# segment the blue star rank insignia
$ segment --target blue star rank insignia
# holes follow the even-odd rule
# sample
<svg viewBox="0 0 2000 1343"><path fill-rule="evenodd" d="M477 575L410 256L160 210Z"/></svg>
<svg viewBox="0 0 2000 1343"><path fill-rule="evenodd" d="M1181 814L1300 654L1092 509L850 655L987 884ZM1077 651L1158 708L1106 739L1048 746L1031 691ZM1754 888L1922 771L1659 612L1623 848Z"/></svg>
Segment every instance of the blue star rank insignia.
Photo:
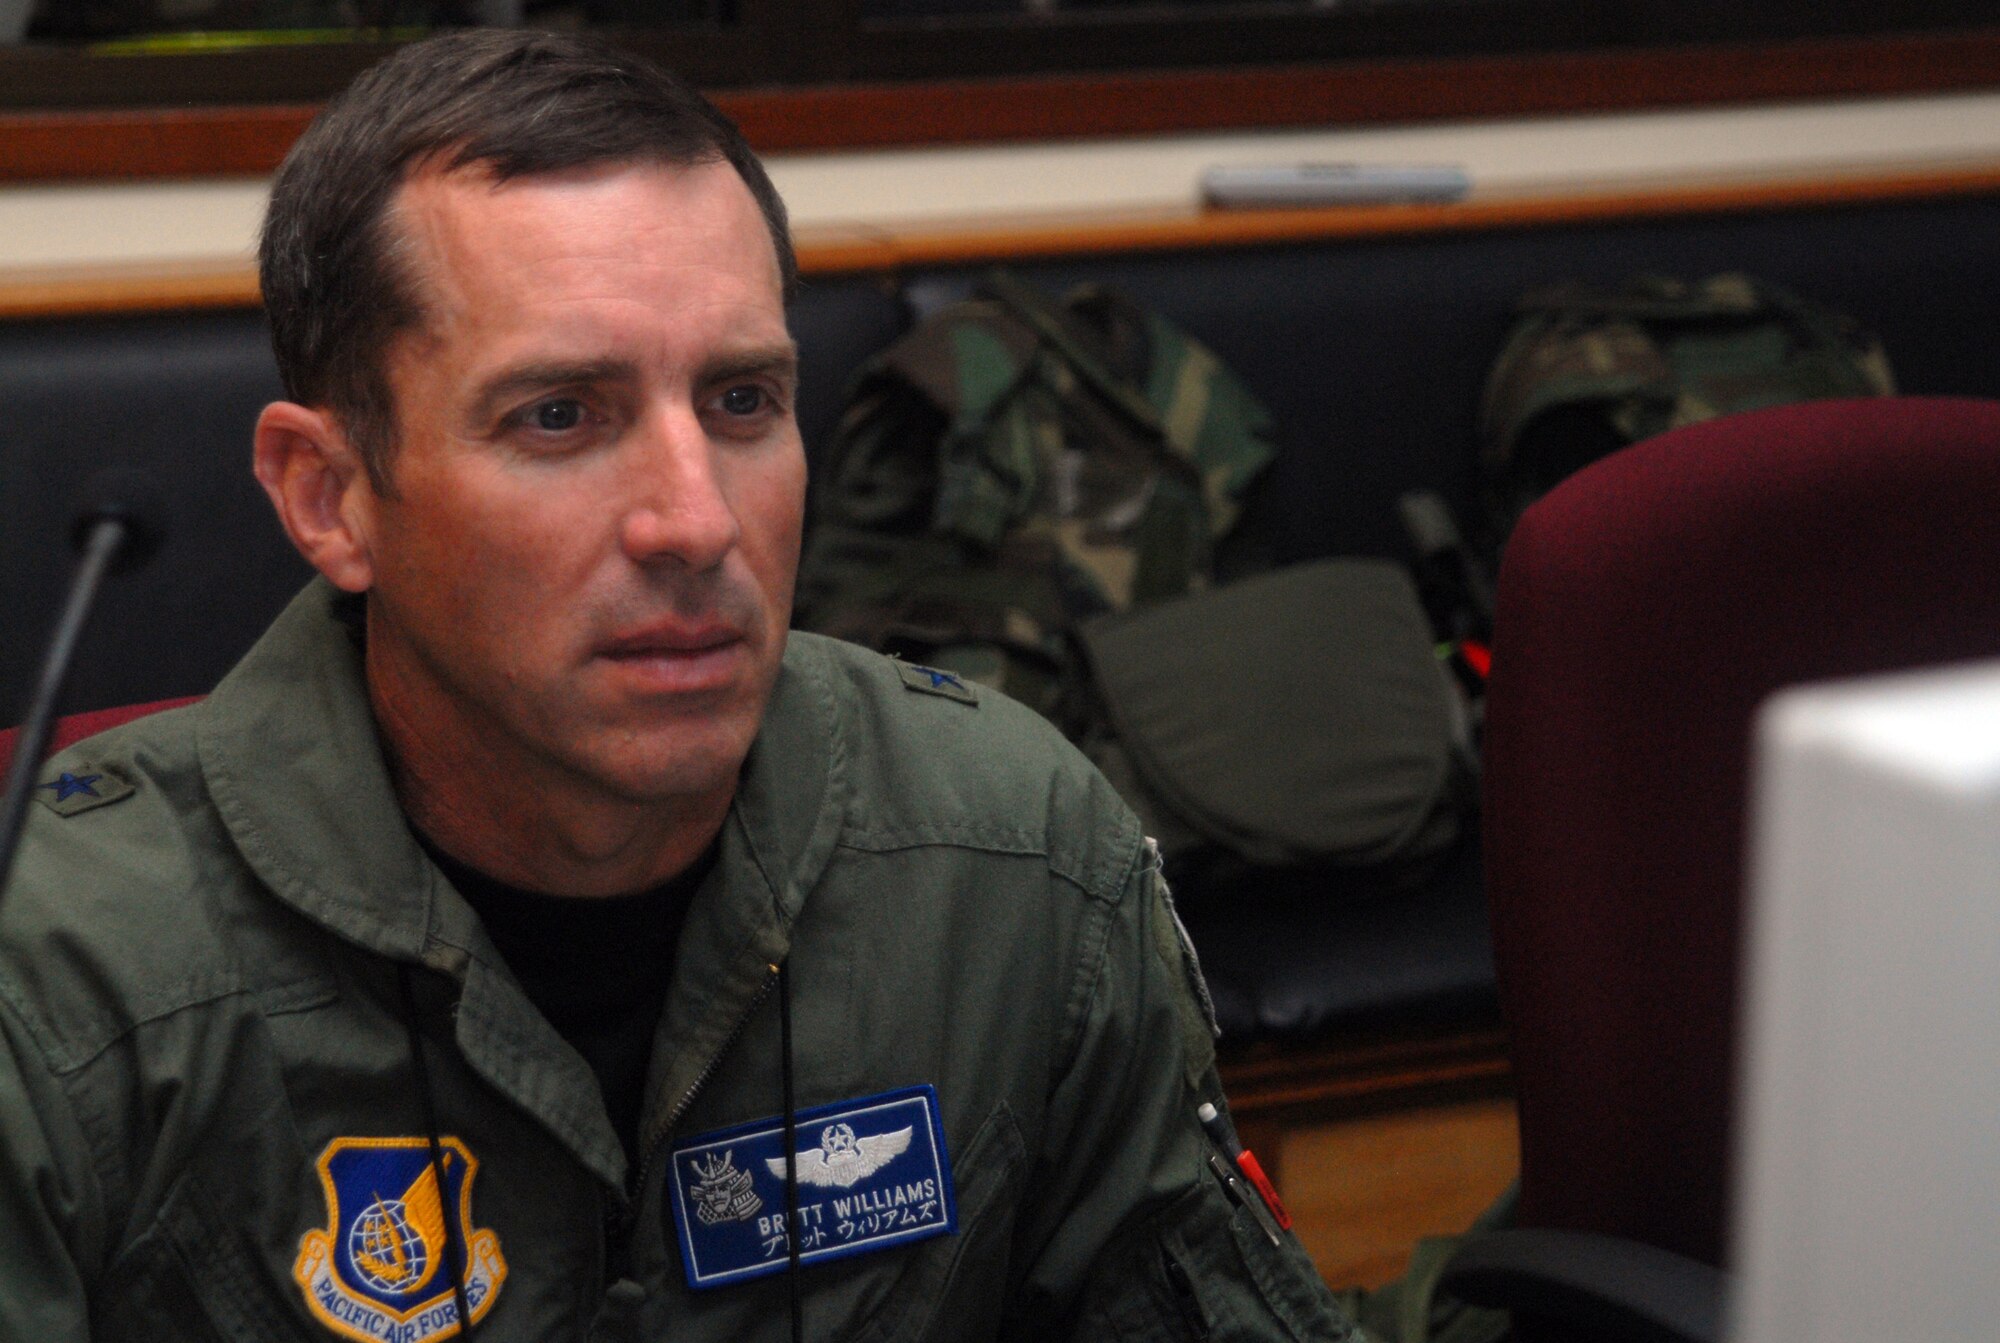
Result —
<svg viewBox="0 0 2000 1343"><path fill-rule="evenodd" d="M968 704L977 704L977 695L973 685L959 674L948 670L899 661L895 664L906 688L919 692L937 695Z"/></svg>
<svg viewBox="0 0 2000 1343"><path fill-rule="evenodd" d="M954 1189L935 1090L924 1085L800 1111L795 1118L799 1258L802 1265L876 1251L957 1231ZM775 1118L687 1138L674 1147L668 1184L686 1279L691 1288L710 1288L784 1271L789 1263L783 1121Z"/></svg>
<svg viewBox="0 0 2000 1343"><path fill-rule="evenodd" d="M33 790L34 799L58 815L70 816L118 801L133 794L136 790L131 784L103 769L87 765L80 765L45 777L36 784Z"/></svg>

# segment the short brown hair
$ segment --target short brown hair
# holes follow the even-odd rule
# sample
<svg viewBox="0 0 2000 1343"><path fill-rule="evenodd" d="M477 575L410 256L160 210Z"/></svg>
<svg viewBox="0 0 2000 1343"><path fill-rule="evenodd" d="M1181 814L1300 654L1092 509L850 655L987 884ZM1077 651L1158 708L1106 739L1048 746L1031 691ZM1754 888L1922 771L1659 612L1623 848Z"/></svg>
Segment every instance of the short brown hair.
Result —
<svg viewBox="0 0 2000 1343"><path fill-rule="evenodd" d="M276 177L260 240L260 280L280 375L291 400L330 409L360 453L376 489L388 493L387 463L396 421L382 356L393 334L420 323L423 314L385 222L393 195L416 167L433 162L446 171L478 165L499 180L619 162L652 162L683 167L726 160L744 180L769 227L785 295L790 296L797 273L784 207L761 164L733 123L687 84L656 66L590 38L507 29L471 29L449 32L403 48L363 73L328 105L289 152Z"/></svg>

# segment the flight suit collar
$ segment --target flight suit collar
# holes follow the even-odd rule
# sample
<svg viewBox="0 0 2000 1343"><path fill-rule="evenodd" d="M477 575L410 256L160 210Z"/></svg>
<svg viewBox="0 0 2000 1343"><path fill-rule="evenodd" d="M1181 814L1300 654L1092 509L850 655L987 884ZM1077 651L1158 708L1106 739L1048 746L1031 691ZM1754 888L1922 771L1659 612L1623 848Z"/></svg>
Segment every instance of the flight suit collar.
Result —
<svg viewBox="0 0 2000 1343"><path fill-rule="evenodd" d="M468 906L419 847L396 800L364 684L359 636L337 610L342 594L316 578L203 705L196 743L209 793L246 862L279 900L356 946L397 961L421 963L460 982L455 1032L467 1060L487 1081L536 1116L607 1184L622 1185L626 1163L587 1066L527 1001ZM652 1145L734 1035L788 949L790 926L838 842L846 804L842 723L827 659L811 640L793 640L721 836L719 861L688 909L656 1053L643 1142Z"/></svg>
<svg viewBox="0 0 2000 1343"><path fill-rule="evenodd" d="M283 901L356 945L398 960L423 962L434 938L463 948L477 923L467 905L442 898L449 888L416 842L394 795L362 677L362 653L358 631L336 611L340 593L317 578L291 604L205 702L195 737L206 786L237 846L258 877ZM463 963L448 967L462 978Z"/></svg>

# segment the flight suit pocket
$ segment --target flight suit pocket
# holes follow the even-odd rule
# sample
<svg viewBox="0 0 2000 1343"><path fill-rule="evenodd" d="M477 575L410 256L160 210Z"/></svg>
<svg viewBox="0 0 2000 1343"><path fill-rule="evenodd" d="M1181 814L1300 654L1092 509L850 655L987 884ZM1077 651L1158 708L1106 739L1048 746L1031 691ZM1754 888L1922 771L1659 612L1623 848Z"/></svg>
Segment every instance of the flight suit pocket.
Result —
<svg viewBox="0 0 2000 1343"><path fill-rule="evenodd" d="M104 1305L92 1328L108 1336L227 1343L310 1338L313 1331L300 1312L289 1306L271 1265L264 1263L244 1228L234 1227L209 1204L194 1179L184 1176L167 1195L152 1225L129 1244L109 1272L117 1287L97 1294Z"/></svg>
<svg viewBox="0 0 2000 1343"><path fill-rule="evenodd" d="M928 1339L971 1339L982 1326L990 1331L997 1322L1004 1297L1008 1269L1006 1252L1025 1161L1025 1143L1010 1108L1002 1101L952 1164L959 1226L957 1234L928 1241L913 1251L913 1260L899 1278L888 1301L850 1337L852 1343L899 1343Z"/></svg>
<svg viewBox="0 0 2000 1343"><path fill-rule="evenodd" d="M1273 1323L1282 1324L1283 1336L1305 1343L1346 1343L1352 1332L1296 1237L1285 1233L1276 1245L1248 1211L1230 1206L1219 1191L1200 1190L1201 1212L1164 1231L1162 1259L1170 1293L1182 1320L1198 1322L1186 1336L1199 1339L1273 1338Z"/></svg>
<svg viewBox="0 0 2000 1343"><path fill-rule="evenodd" d="M1274 1246L1250 1215L1232 1204L1218 1183L1204 1179L1105 1253L1079 1312L1078 1337L1134 1343L1262 1343L1281 1338L1301 1343L1348 1343L1353 1334L1296 1239L1286 1235Z"/></svg>

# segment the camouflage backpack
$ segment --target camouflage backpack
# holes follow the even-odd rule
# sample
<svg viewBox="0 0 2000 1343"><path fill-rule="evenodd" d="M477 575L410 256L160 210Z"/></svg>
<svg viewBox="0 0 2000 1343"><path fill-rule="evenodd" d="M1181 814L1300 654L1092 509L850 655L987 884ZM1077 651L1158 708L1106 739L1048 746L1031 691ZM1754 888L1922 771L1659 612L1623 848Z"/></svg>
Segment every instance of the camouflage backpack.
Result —
<svg viewBox="0 0 2000 1343"><path fill-rule="evenodd" d="M943 308L863 367L817 474L794 623L971 676L1021 699L1076 735L1084 708L1073 631L1086 619L1198 591L1212 579L1216 544L1233 527L1244 493L1272 455L1268 414L1236 376L1188 334L1109 290L1087 285L1054 302L1004 273L994 272L970 299Z"/></svg>
<svg viewBox="0 0 2000 1343"><path fill-rule="evenodd" d="M1492 549L1495 553L1523 509L1572 472L1628 444L1681 425L1734 412L1800 400L1894 394L1893 379L1882 346L1851 319L1749 276L1731 272L1692 282L1642 274L1612 289L1572 281L1533 292L1519 303L1519 315L1488 379L1481 407L1482 469Z"/></svg>

